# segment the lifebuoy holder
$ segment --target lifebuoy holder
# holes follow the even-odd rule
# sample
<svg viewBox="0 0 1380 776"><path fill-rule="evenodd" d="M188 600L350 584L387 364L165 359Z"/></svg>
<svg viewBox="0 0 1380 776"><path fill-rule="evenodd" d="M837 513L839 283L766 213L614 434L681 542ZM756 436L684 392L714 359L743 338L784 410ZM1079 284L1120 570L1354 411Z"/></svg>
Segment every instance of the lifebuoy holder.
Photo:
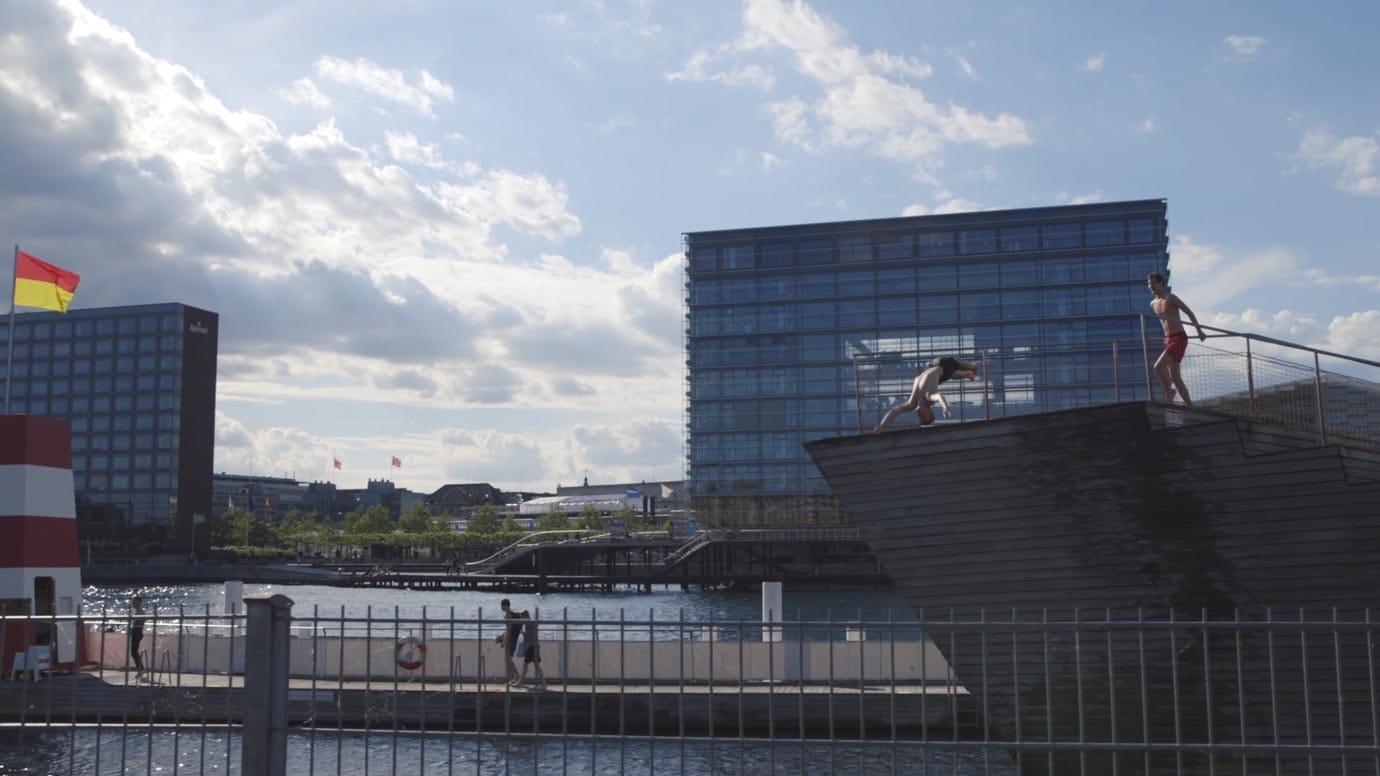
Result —
<svg viewBox="0 0 1380 776"><path fill-rule="evenodd" d="M427 647L424 641L414 636L408 636L399 640L395 648L396 663L401 668L407 670L415 670L422 667L425 661Z"/></svg>

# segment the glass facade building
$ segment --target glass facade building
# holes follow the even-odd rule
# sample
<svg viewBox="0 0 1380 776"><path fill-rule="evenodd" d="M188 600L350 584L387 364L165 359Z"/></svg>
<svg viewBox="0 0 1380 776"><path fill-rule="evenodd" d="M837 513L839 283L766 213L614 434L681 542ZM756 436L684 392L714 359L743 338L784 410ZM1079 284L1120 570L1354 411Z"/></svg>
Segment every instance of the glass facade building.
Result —
<svg viewBox="0 0 1380 776"><path fill-rule="evenodd" d="M209 550L209 524L195 522L194 515L211 515L218 314L180 304L166 304L69 310L66 314L45 312L16 314L10 354L10 317L0 318L0 377L9 381L9 413L46 415L70 422L79 535L84 555L122 556Z"/></svg>
<svg viewBox="0 0 1380 776"><path fill-rule="evenodd" d="M691 233L684 235L686 255L687 459L692 505L714 524L772 524L837 520L826 485L801 448L805 440L855 433L875 422L885 407L906 397L878 395L855 379L855 357L876 360L911 353L903 392L907 391L917 355L994 356L1003 360L992 397L959 396L954 419L972 418L982 401L1001 401L1003 414L1053 410L1105 401L1146 399L1139 313L1149 313L1145 276L1157 271L1167 275L1166 204L1162 199L1124 202ZM1110 357L1080 349L1083 343L1134 341L1135 356L1113 377Z"/></svg>

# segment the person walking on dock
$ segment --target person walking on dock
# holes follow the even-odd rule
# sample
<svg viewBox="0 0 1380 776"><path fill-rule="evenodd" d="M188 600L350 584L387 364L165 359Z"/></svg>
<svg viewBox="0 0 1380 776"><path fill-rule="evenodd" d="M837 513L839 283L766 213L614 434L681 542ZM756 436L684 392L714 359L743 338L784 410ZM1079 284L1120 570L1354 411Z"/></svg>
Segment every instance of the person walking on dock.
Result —
<svg viewBox="0 0 1380 776"><path fill-rule="evenodd" d="M128 628L128 641L129 653L136 668L135 684L137 684L144 679L144 666L140 648L144 633L146 619L142 604L143 600L141 596L135 595L131 598L130 621Z"/></svg>
<svg viewBox="0 0 1380 776"><path fill-rule="evenodd" d="M898 416L907 412L916 411L921 426L927 426L936 422L932 405L939 402L944 418L950 415L949 405L938 389L941 384L951 379L976 379L981 362L967 362L952 356L945 356L932 359L913 382L911 394L907 401L890 409L873 430L874 434L879 433Z"/></svg>
<svg viewBox="0 0 1380 776"><path fill-rule="evenodd" d="M1176 389L1185 406L1193 406L1180 372L1180 364L1185 354L1188 338L1180 318L1180 312L1185 313L1195 327L1200 341L1207 338L1191 309L1176 295L1169 292L1164 275L1157 272L1147 276L1147 286L1154 295L1151 305L1152 309L1159 318L1165 335L1163 351L1153 366L1162 385L1166 401L1173 403Z"/></svg>
<svg viewBox="0 0 1380 776"><path fill-rule="evenodd" d="M512 609L510 599L501 599L500 607L504 614L505 625L499 635L495 638L495 642L503 645L506 676L509 684L515 685L519 683L521 678L514 662L516 646L523 629L522 623L514 623L519 614Z"/></svg>
<svg viewBox="0 0 1380 776"><path fill-rule="evenodd" d="M537 683L536 688L543 691L546 687L546 680L541 664L540 646L538 636L538 624L526 609L514 616L515 620L522 621L522 638L519 656L523 659L523 667L515 686L520 686L526 681L528 666L534 667L534 677Z"/></svg>

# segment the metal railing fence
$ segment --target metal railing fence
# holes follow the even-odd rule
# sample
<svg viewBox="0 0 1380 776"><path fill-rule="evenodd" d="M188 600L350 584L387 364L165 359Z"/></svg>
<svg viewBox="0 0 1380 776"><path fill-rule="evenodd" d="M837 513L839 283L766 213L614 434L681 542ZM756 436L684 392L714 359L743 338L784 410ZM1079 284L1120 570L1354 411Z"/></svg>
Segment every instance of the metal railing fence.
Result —
<svg viewBox="0 0 1380 776"><path fill-rule="evenodd" d="M56 649L55 668L33 679L0 681L0 771L23 767L40 773L202 773L749 774L765 773L1014 774L1380 773L1380 709L1374 655L1380 627L1369 612L1251 611L1218 616L1167 611L922 611L914 621L864 622L859 619L697 621L535 614L545 687L508 684L504 647L493 640L508 627L494 612L425 611L421 614L296 611L283 595L247 598L247 614L150 612L141 643L147 678L134 681L127 614L0 618L7 656L15 639L47 638ZM81 651L66 654L57 627L79 628Z"/></svg>
<svg viewBox="0 0 1380 776"><path fill-rule="evenodd" d="M984 363L977 382L951 381L941 389L953 406L952 417L937 422L961 422L1150 399L1166 400L1154 366L1163 349L1156 316L1141 316L1141 336L1133 339L1005 344L956 353L910 351L855 354L852 358L859 434L870 430L888 409L907 401L914 378L933 359L950 354ZM1202 325L1207 344L1192 336L1179 372L1195 405L1315 434L1321 443L1338 442L1380 448L1380 363L1268 337Z"/></svg>

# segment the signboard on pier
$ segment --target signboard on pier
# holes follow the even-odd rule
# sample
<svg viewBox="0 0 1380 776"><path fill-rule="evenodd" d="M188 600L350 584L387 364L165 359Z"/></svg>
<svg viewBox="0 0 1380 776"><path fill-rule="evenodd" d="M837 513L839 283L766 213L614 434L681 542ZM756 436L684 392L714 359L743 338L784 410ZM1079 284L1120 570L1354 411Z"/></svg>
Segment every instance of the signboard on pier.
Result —
<svg viewBox="0 0 1380 776"><path fill-rule="evenodd" d="M686 540L694 536L696 532L696 523L694 517L675 517L671 521L670 537L674 540Z"/></svg>

